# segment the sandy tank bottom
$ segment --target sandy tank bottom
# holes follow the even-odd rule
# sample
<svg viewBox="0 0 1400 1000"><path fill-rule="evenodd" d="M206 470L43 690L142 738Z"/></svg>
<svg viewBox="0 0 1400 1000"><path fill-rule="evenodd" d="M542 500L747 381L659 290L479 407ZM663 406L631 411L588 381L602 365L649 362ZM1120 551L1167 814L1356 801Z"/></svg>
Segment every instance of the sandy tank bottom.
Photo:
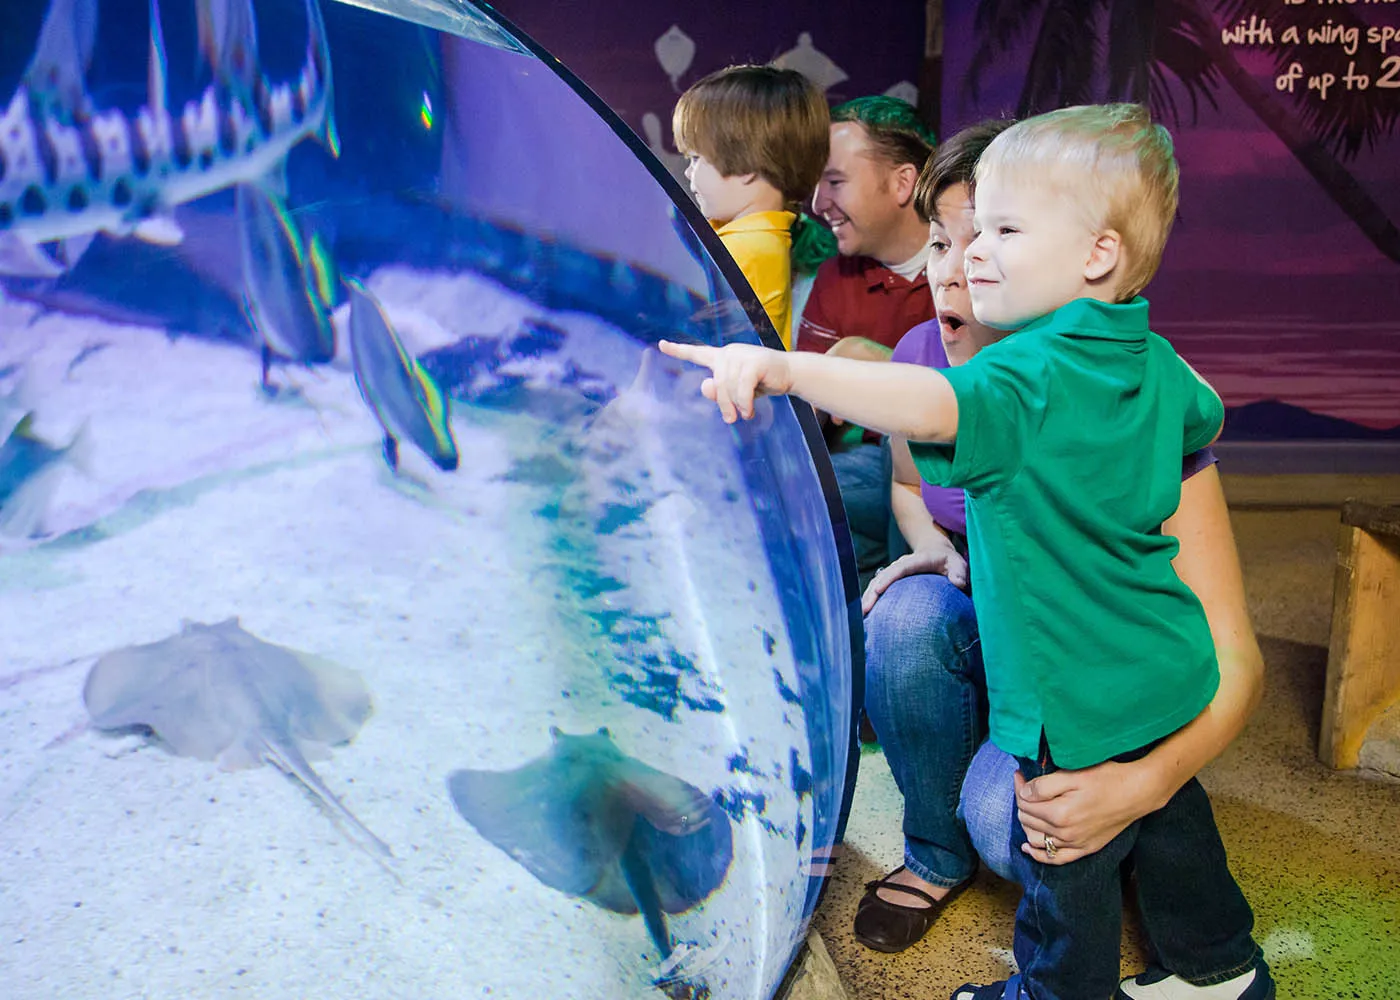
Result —
<svg viewBox="0 0 1400 1000"><path fill-rule="evenodd" d="M521 361L516 374L528 384L559 392L561 370L587 370L620 392L603 413L570 427L527 414L455 404L452 424L462 457L458 472L441 473L405 443L401 477L391 476L380 454L380 436L345 364L278 372L301 391L273 401L258 390L256 359L245 349L40 310L0 298L0 360L44 439L63 443L84 426L92 454L87 469L57 472L45 527L58 538L0 549L0 982L9 1000L94 997L652 997L659 958L639 918L618 915L545 886L457 815L445 786L453 769L513 769L549 751L551 725L575 734L606 726L623 753L713 793L733 806L734 860L724 884L704 903L669 920L673 938L692 948L695 976L715 998L764 996L779 978L798 929L810 858L811 798L794 794L793 765L811 767L787 633L730 436L687 377L668 370L633 383L644 355L638 343L591 317L546 313L479 277L383 269L369 282L411 348L419 353L470 336L509 336L526 319L549 321L568 335L555 355ZM374 698L374 713L355 738L312 766L351 812L392 849L392 860L375 859L299 784L269 765L231 773L140 738L89 729L81 693L88 668L104 652L177 634L184 620L212 623L234 616L257 637L359 671ZM641 621L690 668L648 687L598 621ZM620 489L639 514L621 529L594 529ZM610 581L600 591L579 590L580 578ZM544 465L559 476L517 474Z"/></svg>

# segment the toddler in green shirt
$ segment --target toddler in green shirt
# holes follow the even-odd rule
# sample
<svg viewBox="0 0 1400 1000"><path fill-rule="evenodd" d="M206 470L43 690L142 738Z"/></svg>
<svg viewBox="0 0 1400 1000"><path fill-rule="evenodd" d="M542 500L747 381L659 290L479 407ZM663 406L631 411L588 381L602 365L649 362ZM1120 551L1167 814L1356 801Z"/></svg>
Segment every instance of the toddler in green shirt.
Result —
<svg viewBox="0 0 1400 1000"><path fill-rule="evenodd" d="M1169 135L1138 105L1072 107L1019 122L995 138L979 162L974 200L976 239L965 254L973 312L983 324L1015 332L958 368L943 369L776 352L739 344L718 348L661 343L662 351L712 369L702 388L728 422L753 416L756 396L790 393L853 423L905 438L925 480L966 489L972 586L982 635L993 743L1017 757L1027 780L1054 770L1138 758L1201 712L1217 690L1218 669L1203 609L1170 566L1177 544L1159 532L1179 501L1181 459L1215 440L1224 417L1220 399L1147 323L1147 303L1138 294L1157 269L1177 205L1178 172ZM1019 823L1013 833L1024 895L1017 914L1015 952L1020 972L1005 982L959 988L953 1000L1272 1000L1275 988L1252 933L1253 914L1230 873L1205 793L1193 778L1160 810L1132 823L1099 852L1057 865L1053 840L1027 844ZM1130 862L1156 964L1146 972L1118 983L1121 907L1120 864Z"/></svg>

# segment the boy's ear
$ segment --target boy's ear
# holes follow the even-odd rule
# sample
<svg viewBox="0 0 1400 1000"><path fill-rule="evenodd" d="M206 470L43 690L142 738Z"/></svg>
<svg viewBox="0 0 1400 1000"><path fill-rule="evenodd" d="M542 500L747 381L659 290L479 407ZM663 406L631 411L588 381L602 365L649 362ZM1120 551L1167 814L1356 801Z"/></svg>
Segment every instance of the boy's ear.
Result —
<svg viewBox="0 0 1400 1000"><path fill-rule="evenodd" d="M1118 265L1121 257L1122 245L1120 234L1114 230L1106 230L1097 236L1085 265L1085 278L1089 281L1097 281L1112 273Z"/></svg>

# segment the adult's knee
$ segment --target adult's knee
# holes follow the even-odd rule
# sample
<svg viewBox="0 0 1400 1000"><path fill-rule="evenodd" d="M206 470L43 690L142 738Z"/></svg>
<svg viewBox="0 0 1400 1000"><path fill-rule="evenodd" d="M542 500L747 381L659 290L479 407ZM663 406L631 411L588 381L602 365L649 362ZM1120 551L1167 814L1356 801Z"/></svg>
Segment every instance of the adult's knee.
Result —
<svg viewBox="0 0 1400 1000"><path fill-rule="evenodd" d="M896 580L880 597L865 618L867 676L873 684L902 684L917 687L926 674L946 673L958 674L966 672L969 653L978 642L976 621L971 600L943 576L935 574L921 574Z"/></svg>
<svg viewBox="0 0 1400 1000"><path fill-rule="evenodd" d="M900 643L910 641L925 641L945 636L956 642L967 643L977 639L975 614L971 598L939 574L926 573L903 577L895 581L880 596L865 618L867 643Z"/></svg>
<svg viewBox="0 0 1400 1000"><path fill-rule="evenodd" d="M1013 823L1017 821L1015 803L1014 774L1017 768L1016 759L987 741L981 745L970 764L963 782L958 809L974 847L986 867L1002 878L1011 881L1019 881L1011 848Z"/></svg>

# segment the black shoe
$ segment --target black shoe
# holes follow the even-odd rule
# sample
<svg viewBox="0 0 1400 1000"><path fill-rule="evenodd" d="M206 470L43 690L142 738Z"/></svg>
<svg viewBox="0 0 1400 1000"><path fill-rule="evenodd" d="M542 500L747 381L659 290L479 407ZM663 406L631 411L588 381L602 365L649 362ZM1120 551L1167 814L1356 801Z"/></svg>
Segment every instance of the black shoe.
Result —
<svg viewBox="0 0 1400 1000"><path fill-rule="evenodd" d="M857 941L868 948L885 953L901 952L919 941L926 933L944 907L971 883L971 878L953 887L942 899L936 899L920 889L888 881L904 869L903 865L882 878L867 883L854 920L854 935ZM926 905L908 906L889 902L877 894L882 888L905 894Z"/></svg>

